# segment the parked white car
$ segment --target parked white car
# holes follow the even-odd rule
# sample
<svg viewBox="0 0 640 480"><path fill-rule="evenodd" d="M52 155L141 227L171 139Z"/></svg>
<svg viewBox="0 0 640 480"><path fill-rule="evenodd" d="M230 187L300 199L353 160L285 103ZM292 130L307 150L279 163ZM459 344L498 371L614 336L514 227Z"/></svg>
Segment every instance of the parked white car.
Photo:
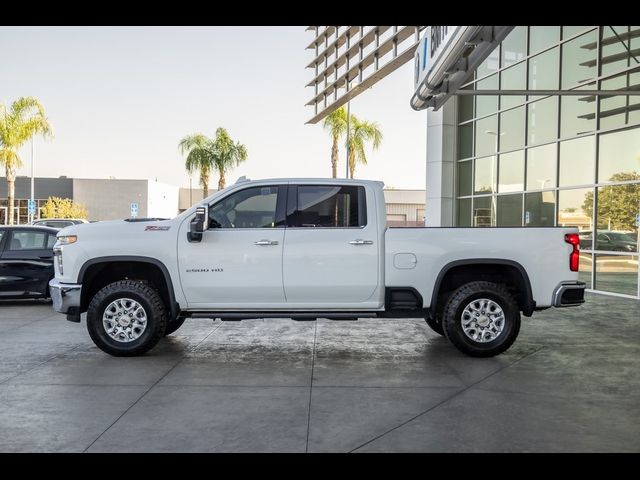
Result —
<svg viewBox="0 0 640 480"><path fill-rule="evenodd" d="M585 284L578 281L579 238L577 228L387 228L382 182L359 180L277 179L239 182L211 196L171 220L144 219L111 221L68 227L59 232L55 248L55 277L50 284L55 311L66 313L69 320L79 322L81 313L86 311L88 332L97 346L109 354L120 356L140 355L153 347L162 337L177 330L188 317L205 317L225 320L288 317L296 320L378 318L424 318L437 333L444 334L460 351L473 356L494 356L509 348L519 333L521 316L546 308L583 304Z"/></svg>

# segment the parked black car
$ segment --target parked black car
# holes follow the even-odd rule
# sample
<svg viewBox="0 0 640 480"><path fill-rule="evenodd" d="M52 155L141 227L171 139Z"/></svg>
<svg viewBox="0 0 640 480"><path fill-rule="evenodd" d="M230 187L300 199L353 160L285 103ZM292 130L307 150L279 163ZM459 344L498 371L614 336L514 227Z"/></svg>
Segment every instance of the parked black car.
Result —
<svg viewBox="0 0 640 480"><path fill-rule="evenodd" d="M638 246L636 234L606 230L599 230L596 239L595 249L605 251L633 252L637 252ZM580 233L580 249L591 249L593 235L592 231L584 231Z"/></svg>
<svg viewBox="0 0 640 480"><path fill-rule="evenodd" d="M53 254L52 248L56 241L56 233L60 230L55 228L38 226L0 226L0 299L29 298L49 298L48 282L54 277Z"/></svg>

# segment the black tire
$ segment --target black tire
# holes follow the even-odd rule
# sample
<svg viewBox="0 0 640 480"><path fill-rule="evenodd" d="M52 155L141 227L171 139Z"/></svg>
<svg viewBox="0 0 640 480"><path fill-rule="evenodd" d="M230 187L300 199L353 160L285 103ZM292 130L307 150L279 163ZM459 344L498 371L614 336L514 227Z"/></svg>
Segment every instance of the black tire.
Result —
<svg viewBox="0 0 640 480"><path fill-rule="evenodd" d="M425 318L425 320L429 327L436 333L442 336L446 335L445 334L442 325L441 317L437 314L435 318L429 317Z"/></svg>
<svg viewBox="0 0 640 480"><path fill-rule="evenodd" d="M457 289L450 297L445 306L443 313L443 326L445 335L461 352L474 357L489 357L497 355L505 351L513 344L519 333L521 320L519 308L516 302L504 285L485 281L474 281L466 284ZM462 316L466 307L474 300L484 298L494 301L501 308L504 314L504 323L502 332L494 340L484 343L475 341L466 335L462 326Z"/></svg>
<svg viewBox="0 0 640 480"><path fill-rule="evenodd" d="M122 280L107 285L95 294L89 305L87 312L87 328L90 336L98 348L107 353L114 356L139 356L153 348L165 334L168 318L165 307L157 291L146 283L133 280ZM129 342L121 342L109 337L102 322L104 312L111 302L119 298L127 298L137 301L143 308L147 316L146 327L138 338Z"/></svg>
<svg viewBox="0 0 640 480"><path fill-rule="evenodd" d="M179 317L177 318L172 320L168 322L164 336L168 336L176 331L182 326L186 319L186 317Z"/></svg>

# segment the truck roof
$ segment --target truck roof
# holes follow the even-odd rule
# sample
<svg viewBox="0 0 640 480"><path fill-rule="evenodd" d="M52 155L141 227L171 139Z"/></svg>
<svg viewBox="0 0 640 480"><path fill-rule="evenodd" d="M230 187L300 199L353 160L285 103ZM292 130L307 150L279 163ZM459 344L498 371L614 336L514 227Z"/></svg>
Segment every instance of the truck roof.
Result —
<svg viewBox="0 0 640 480"><path fill-rule="evenodd" d="M244 177L240 177L233 185L248 182L265 182L282 183L286 182L297 183L312 183L319 182L333 184L343 184L347 183L360 184L368 184L372 186L383 187L385 182L374 180L357 179L335 178L324 178L320 177L316 178L310 177L299 177L277 178L251 179Z"/></svg>

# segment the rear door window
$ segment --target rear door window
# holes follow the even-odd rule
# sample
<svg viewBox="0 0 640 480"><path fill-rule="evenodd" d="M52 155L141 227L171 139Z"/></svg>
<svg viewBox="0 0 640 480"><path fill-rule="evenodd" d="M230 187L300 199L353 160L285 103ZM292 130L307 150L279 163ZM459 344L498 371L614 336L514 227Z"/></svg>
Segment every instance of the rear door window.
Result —
<svg viewBox="0 0 640 480"><path fill-rule="evenodd" d="M289 198L287 222L287 227L308 228L336 228L365 227L367 222L366 213L365 188L361 186L317 185L300 185L289 190Z"/></svg>
<svg viewBox="0 0 640 480"><path fill-rule="evenodd" d="M28 250L44 249L46 244L48 235L47 232L26 230L27 231L14 231L7 250L13 251Z"/></svg>

